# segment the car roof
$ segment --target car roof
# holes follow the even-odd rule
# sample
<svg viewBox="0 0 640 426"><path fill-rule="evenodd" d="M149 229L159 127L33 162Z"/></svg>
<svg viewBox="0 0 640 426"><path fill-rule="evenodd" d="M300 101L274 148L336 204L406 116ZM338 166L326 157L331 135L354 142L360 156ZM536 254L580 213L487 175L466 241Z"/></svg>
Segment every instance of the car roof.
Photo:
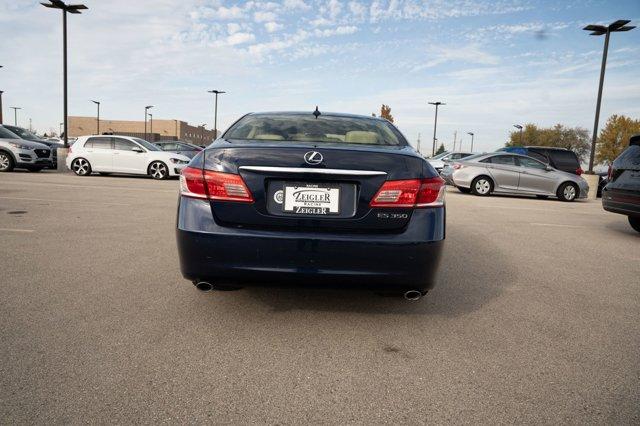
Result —
<svg viewBox="0 0 640 426"><path fill-rule="evenodd" d="M532 149L551 150L556 150L567 151L574 152L570 150L570 149L562 147L539 146L538 146L524 146L524 148L528 149Z"/></svg>
<svg viewBox="0 0 640 426"><path fill-rule="evenodd" d="M253 116L269 115L308 116L312 116L314 111L269 111L265 112L253 112L246 114ZM368 115L363 115L346 113L328 112L324 112L320 111L321 116L337 117L350 118L369 119L374 120L380 120L388 122L385 118L380 117L376 117Z"/></svg>

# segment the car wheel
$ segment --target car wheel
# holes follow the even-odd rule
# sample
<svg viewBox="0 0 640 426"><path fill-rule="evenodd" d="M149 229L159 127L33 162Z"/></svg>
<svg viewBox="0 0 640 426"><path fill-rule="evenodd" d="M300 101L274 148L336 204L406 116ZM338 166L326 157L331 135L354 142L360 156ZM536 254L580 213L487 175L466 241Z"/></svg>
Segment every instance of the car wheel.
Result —
<svg viewBox="0 0 640 426"><path fill-rule="evenodd" d="M557 192L557 197L561 200L567 202L573 202L578 195L578 187L574 183L568 182L564 182L559 188Z"/></svg>
<svg viewBox="0 0 640 426"><path fill-rule="evenodd" d="M490 194L493 190L493 181L489 178L485 176L479 176L472 181L471 187L471 191L474 195L485 196Z"/></svg>
<svg viewBox="0 0 640 426"><path fill-rule="evenodd" d="M471 192L471 189L470 188L458 187L457 188L458 190L463 193L467 194Z"/></svg>
<svg viewBox="0 0 640 426"><path fill-rule="evenodd" d="M90 164L87 159L81 158L75 158L71 164L71 168L74 173L79 176L86 176L91 174L92 170Z"/></svg>
<svg viewBox="0 0 640 426"><path fill-rule="evenodd" d="M636 217L628 216L628 219L629 223L634 230L638 232L640 232L640 217Z"/></svg>
<svg viewBox="0 0 640 426"><path fill-rule="evenodd" d="M0 152L0 172L8 172L12 171L14 167L14 163L12 157L8 154L5 152Z"/></svg>
<svg viewBox="0 0 640 426"><path fill-rule="evenodd" d="M169 176L169 172L166 164L160 161L154 161L149 165L148 174L154 179L160 180L165 179Z"/></svg>

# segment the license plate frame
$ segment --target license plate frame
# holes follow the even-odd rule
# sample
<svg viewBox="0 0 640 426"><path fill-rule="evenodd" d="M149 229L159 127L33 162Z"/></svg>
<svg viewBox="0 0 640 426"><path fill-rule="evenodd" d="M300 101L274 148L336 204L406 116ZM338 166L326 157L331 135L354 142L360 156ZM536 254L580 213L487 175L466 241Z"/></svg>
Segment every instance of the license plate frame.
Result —
<svg viewBox="0 0 640 426"><path fill-rule="evenodd" d="M282 209L283 213L290 214L297 216L339 216L341 212L341 189L339 185L327 183L303 183L297 182L285 184L283 188L283 198Z"/></svg>

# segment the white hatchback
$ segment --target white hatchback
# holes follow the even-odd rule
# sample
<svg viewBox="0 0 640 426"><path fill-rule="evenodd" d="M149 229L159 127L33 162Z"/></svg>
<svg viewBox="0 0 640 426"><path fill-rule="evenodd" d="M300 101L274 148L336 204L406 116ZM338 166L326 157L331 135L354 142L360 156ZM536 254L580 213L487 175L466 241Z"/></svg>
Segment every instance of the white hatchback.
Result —
<svg viewBox="0 0 640 426"><path fill-rule="evenodd" d="M79 176L85 176L95 172L102 174L119 173L148 175L155 179L163 179L173 176L179 176L182 169L189 163L190 159L184 155L162 151L159 147L140 138L124 136L96 135L79 137L70 149L66 161L66 166Z"/></svg>

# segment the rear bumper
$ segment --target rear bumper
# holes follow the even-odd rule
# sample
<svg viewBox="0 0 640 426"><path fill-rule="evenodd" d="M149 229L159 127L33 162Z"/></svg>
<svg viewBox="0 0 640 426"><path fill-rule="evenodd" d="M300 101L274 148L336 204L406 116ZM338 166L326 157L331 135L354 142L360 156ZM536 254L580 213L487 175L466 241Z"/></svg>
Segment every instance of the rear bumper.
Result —
<svg viewBox="0 0 640 426"><path fill-rule="evenodd" d="M225 283L288 286L356 287L374 289L428 289L433 287L444 241L445 212L443 208L416 210L407 227L402 233L386 234L327 233L291 231L268 231L239 228L221 227L213 220L210 207L207 202L184 198L179 205L177 239L182 274L186 279ZM434 228L433 220L438 222Z"/></svg>
<svg viewBox="0 0 640 426"><path fill-rule="evenodd" d="M602 200L603 208L607 211L615 213L622 214L629 216L635 216L640 217L640 193L636 191L630 191L612 190L605 187L602 193Z"/></svg>

